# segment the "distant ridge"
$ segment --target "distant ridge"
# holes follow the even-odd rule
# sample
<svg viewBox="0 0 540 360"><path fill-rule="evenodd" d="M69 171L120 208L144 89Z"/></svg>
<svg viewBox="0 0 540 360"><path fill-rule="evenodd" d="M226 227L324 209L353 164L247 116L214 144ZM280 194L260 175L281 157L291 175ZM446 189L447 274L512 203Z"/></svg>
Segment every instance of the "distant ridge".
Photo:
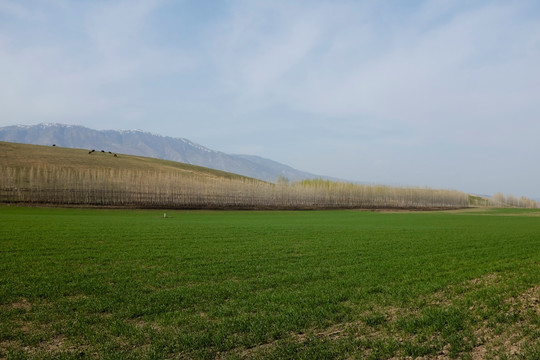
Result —
<svg viewBox="0 0 540 360"><path fill-rule="evenodd" d="M0 141L40 145L56 145L64 147L103 150L134 155L151 157L197 165L242 175L266 181L275 182L279 177L284 177L292 181L323 177L298 170L286 165L261 157L249 155L232 155L210 149L184 138L175 138L154 134L139 130L96 130L81 126L52 123L43 123L35 125L14 125L0 128Z"/></svg>

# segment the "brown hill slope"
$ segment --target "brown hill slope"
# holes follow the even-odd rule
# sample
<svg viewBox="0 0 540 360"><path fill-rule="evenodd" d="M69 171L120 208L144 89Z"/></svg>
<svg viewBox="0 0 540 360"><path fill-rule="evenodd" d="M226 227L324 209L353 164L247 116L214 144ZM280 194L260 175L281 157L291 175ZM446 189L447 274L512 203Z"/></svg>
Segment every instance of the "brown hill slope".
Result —
<svg viewBox="0 0 540 360"><path fill-rule="evenodd" d="M38 124L36 125L20 125L0 127L0 141L41 145L55 145L70 148L104 149L119 153L163 159L205 167L242 175L265 181L276 181L281 175L293 181L320 177L274 161L255 156L227 154L222 152L213 150L184 138L176 138L158 135L136 130L96 130L76 125L54 124Z"/></svg>
<svg viewBox="0 0 540 360"><path fill-rule="evenodd" d="M16 168L37 168L51 166L81 170L86 169L120 169L136 171L171 171L186 175L205 177L244 180L248 179L247 177L213 169L171 161L145 157L110 153L104 150L95 150L77 149L48 146L32 145L4 142L0 142L0 166Z"/></svg>

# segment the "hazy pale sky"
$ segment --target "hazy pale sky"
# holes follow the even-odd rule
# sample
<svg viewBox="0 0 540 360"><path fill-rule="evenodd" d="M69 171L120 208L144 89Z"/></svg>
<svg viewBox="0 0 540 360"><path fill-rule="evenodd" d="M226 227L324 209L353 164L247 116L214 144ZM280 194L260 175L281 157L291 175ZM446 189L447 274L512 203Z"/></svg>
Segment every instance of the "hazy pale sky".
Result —
<svg viewBox="0 0 540 360"><path fill-rule="evenodd" d="M126 1L104 0L0 0L0 126L49 122L76 124L98 129L140 129L167 136L187 138L215 150L263 156L309 172L356 181L449 188L484 194L499 192L540 198L540 1L502 1L447 0L435 1L358 1L346 0L272 1L246 0Z"/></svg>

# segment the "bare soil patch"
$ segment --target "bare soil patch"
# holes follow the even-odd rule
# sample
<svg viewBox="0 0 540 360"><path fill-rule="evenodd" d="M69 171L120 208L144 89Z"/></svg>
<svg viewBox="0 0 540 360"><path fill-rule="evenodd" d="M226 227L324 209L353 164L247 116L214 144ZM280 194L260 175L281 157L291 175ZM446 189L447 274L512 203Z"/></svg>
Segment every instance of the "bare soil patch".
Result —
<svg viewBox="0 0 540 360"><path fill-rule="evenodd" d="M540 284L529 289L515 298L510 298L505 301L511 305L508 313L518 313L519 320L515 323L505 327L502 332L498 332L494 329L485 321L481 325L475 332L478 342L471 353L473 360L497 358L500 354L511 357L522 356L523 345L532 341L530 337L530 332L524 331L527 328L537 329L537 322L532 321L531 314L536 317L540 316Z"/></svg>
<svg viewBox="0 0 540 360"><path fill-rule="evenodd" d="M32 305L27 299L23 298L21 298L21 299L6 306L9 308L14 309L20 309L26 311L27 311L31 310L32 306Z"/></svg>

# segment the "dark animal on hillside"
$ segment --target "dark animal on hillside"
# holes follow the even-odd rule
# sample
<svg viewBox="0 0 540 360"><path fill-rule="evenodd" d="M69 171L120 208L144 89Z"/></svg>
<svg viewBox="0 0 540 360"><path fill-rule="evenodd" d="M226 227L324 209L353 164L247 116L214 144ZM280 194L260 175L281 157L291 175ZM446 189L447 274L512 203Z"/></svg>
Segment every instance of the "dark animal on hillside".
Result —
<svg viewBox="0 0 540 360"><path fill-rule="evenodd" d="M110 151L107 153L112 154L112 152Z"/></svg>
<svg viewBox="0 0 540 360"><path fill-rule="evenodd" d="M89 151L88 154L92 154L92 151Z"/></svg>
<svg viewBox="0 0 540 360"><path fill-rule="evenodd" d="M106 151L102 150L100 151L103 153Z"/></svg>
<svg viewBox="0 0 540 360"><path fill-rule="evenodd" d="M54 147L57 145L55 144L51 145Z"/></svg>
<svg viewBox="0 0 540 360"><path fill-rule="evenodd" d="M114 157L118 157L117 154L114 154Z"/></svg>

